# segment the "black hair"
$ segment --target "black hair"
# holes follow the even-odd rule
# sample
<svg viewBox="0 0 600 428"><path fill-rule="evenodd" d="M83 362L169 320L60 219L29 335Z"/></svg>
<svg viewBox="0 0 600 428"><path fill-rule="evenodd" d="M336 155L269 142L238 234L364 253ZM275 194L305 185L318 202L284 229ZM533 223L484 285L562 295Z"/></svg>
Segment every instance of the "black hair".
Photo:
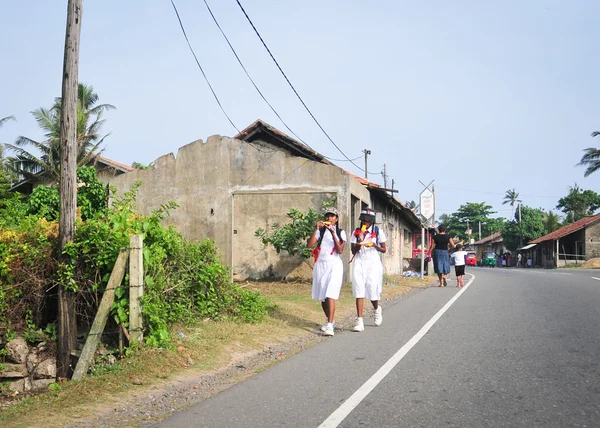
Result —
<svg viewBox="0 0 600 428"><path fill-rule="evenodd" d="M441 225L437 227L439 228L438 229L440 233L446 232L446 227L445 225Z"/></svg>

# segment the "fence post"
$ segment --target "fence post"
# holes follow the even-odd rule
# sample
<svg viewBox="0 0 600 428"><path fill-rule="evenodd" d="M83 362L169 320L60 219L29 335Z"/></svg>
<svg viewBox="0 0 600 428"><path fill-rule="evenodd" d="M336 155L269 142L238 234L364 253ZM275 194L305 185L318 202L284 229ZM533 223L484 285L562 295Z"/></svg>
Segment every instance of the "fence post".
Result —
<svg viewBox="0 0 600 428"><path fill-rule="evenodd" d="M130 287L129 293L130 299L130 308L129 329L132 341L139 343L143 342L143 329L140 299L143 295L144 276L143 261L143 235L139 234L130 236L130 261L129 259Z"/></svg>
<svg viewBox="0 0 600 428"><path fill-rule="evenodd" d="M110 277L95 318L89 333L72 377L73 380L81 380L87 373L104 329L109 315L110 308L114 300L115 290L121 283L125 273L126 263L129 252L125 249L122 249L118 257Z"/></svg>

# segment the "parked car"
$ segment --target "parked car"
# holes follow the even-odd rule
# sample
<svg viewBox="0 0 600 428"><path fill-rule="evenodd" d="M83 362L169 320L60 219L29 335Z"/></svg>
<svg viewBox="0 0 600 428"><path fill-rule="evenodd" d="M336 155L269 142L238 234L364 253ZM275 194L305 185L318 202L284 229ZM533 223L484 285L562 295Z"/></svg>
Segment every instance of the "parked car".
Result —
<svg viewBox="0 0 600 428"><path fill-rule="evenodd" d="M486 251L482 253L481 266L486 266L495 267L496 265L496 255L494 252L490 251Z"/></svg>
<svg viewBox="0 0 600 428"><path fill-rule="evenodd" d="M468 253L465 259L466 265L476 266L477 264L476 254L474 253Z"/></svg>

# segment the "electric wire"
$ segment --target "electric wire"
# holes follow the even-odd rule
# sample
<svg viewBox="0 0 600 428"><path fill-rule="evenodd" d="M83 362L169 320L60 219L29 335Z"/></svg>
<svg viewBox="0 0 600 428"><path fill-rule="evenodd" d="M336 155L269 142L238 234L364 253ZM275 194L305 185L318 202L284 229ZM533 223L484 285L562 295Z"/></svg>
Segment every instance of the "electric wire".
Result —
<svg viewBox="0 0 600 428"><path fill-rule="evenodd" d="M221 110L228 120L231 125L235 128L238 133L240 133L240 131L236 125L235 125L230 117L226 112L214 90L192 47L187 35L178 11L173 0L170 1L174 9L181 28L183 34L189 48L199 68L211 91L215 99Z"/></svg>
<svg viewBox="0 0 600 428"><path fill-rule="evenodd" d="M312 147L296 133L291 128L267 99L249 73L247 69L241 60L237 52L231 43L215 16L207 1L208 0L204 0L205 5L215 24L221 33L242 69L260 96L289 132L307 147L316 152L316 150ZM349 160L347 159L336 159L326 156L322 156L330 161L337 162L343 162L354 161L361 158L362 156Z"/></svg>
<svg viewBox="0 0 600 428"><path fill-rule="evenodd" d="M264 40L243 7L239 0L235 0L240 8L256 34L274 62L281 73L295 94L311 117L321 130L327 138L342 155L358 169L363 172L365 171L351 160L340 148L333 140L325 130L308 107L299 94L286 75L266 44Z"/></svg>
<svg viewBox="0 0 600 428"><path fill-rule="evenodd" d="M203 0L214 22L229 46L239 64L250 81L258 93L261 97L283 124L292 135L293 135L300 141L312 150L315 151L313 148L300 137L291 129L280 115L266 98L253 79L250 75L243 63L239 57L236 51L230 42L224 31L217 20L208 3L207 0Z"/></svg>

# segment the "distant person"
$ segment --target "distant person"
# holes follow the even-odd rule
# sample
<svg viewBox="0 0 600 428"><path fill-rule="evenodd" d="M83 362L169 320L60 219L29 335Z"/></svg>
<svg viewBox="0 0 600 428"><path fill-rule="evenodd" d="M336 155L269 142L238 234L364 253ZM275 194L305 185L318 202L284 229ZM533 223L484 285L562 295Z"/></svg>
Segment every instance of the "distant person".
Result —
<svg viewBox="0 0 600 428"><path fill-rule="evenodd" d="M517 258L517 263L516 267L522 267L522 254L520 253L518 253Z"/></svg>
<svg viewBox="0 0 600 428"><path fill-rule="evenodd" d="M530 255L527 260L527 267L530 268L532 267L532 259Z"/></svg>
<svg viewBox="0 0 600 428"><path fill-rule="evenodd" d="M338 223L339 215L336 208L326 208L324 215L324 220L317 221L314 232L307 242L307 247L317 245L313 251L315 261L313 272L312 299L321 300L321 305L326 317L326 321L321 330L325 336L334 336L334 328L335 303L339 298L343 277L343 264L340 256L343 252L346 239L345 231L341 230Z"/></svg>
<svg viewBox="0 0 600 428"><path fill-rule="evenodd" d="M365 299L371 300L374 311L374 325L379 326L382 322L382 309L380 305L380 298L382 290L383 274L383 266L381 262L380 253L385 253L387 249L386 244L386 237L383 231L375 225L375 212L367 209L362 211L359 218L362 226L355 230L351 239L351 249L353 256L353 270L352 285L353 295L356 300L357 318L353 331L358 332L364 331L363 311Z"/></svg>
<svg viewBox="0 0 600 428"><path fill-rule="evenodd" d="M464 249L461 244L456 245L456 246L456 250L451 256L454 261L456 277L457 277L457 287L461 287L464 286L464 280L466 260L467 252L462 250Z"/></svg>
<svg viewBox="0 0 600 428"><path fill-rule="evenodd" d="M439 287L447 286L447 276L450 271L450 264L448 247L454 248L455 246L454 242L446 232L446 228L443 224L438 227L439 233L433 236L433 241L431 254L434 262L434 270L438 277Z"/></svg>

